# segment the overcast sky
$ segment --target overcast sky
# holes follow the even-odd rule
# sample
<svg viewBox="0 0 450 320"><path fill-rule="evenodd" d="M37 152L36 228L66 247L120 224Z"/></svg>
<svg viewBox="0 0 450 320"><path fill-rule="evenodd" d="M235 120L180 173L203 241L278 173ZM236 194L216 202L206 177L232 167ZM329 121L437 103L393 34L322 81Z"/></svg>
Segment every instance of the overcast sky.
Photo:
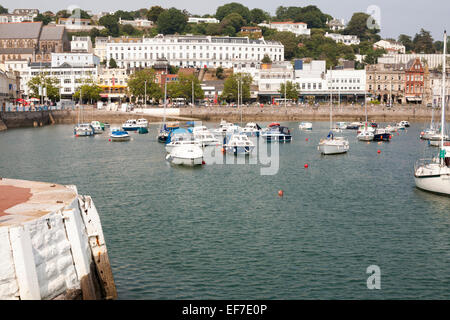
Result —
<svg viewBox="0 0 450 320"><path fill-rule="evenodd" d="M316 5L324 12L329 14L336 18L345 18L348 22L353 12L366 12L370 5L380 7L382 37L388 37L397 38L399 34L407 34L413 36L422 28L431 32L435 40L441 40L443 31L450 26L450 1L446 0L368 0L319 0L313 1L291 0L278 0L274 1L264 0L243 0L234 2L242 3L251 9L257 7L269 12L273 15L278 6L297 6ZM15 8L36 8L42 11L50 10L55 12L73 5L77 5L83 9L95 12L120 10L130 11L142 8L148 8L155 4L166 8L171 7L188 10L191 14L213 14L218 6L234 1L212 0L169 0L159 1L137 0L38 0L0 0L1 5L11 10Z"/></svg>

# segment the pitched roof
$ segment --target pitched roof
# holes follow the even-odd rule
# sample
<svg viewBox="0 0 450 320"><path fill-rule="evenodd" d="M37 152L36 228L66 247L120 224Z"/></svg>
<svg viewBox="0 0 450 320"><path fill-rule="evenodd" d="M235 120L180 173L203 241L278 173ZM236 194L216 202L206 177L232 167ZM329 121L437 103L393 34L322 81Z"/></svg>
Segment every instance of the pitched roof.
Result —
<svg viewBox="0 0 450 320"><path fill-rule="evenodd" d="M48 25L43 27L41 35L40 40L58 40L62 39L65 30L64 26L60 26Z"/></svg>
<svg viewBox="0 0 450 320"><path fill-rule="evenodd" d="M22 22L20 23L0 23L0 39L35 39L39 38L42 26L42 22Z"/></svg>
<svg viewBox="0 0 450 320"><path fill-rule="evenodd" d="M34 48L0 48L0 54L33 54L34 52Z"/></svg>

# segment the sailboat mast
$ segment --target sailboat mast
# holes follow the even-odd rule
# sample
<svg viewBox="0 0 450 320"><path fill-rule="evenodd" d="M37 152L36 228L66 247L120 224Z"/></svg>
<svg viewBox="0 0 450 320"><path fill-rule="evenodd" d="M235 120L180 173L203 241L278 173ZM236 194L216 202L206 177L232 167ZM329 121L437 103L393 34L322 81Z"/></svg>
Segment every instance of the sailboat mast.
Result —
<svg viewBox="0 0 450 320"><path fill-rule="evenodd" d="M163 122L165 125L166 117L166 111L167 95L167 79L166 77L165 85L165 89L164 104Z"/></svg>
<svg viewBox="0 0 450 320"><path fill-rule="evenodd" d="M332 69L330 66L330 131L332 128L332 100L333 98L332 85L333 87L332 82Z"/></svg>
<svg viewBox="0 0 450 320"><path fill-rule="evenodd" d="M445 121L445 110L446 88L446 64L447 42L447 34L445 30L444 35L444 39L443 60L443 72L442 89L441 120L441 149L442 151L444 147L444 143ZM441 158L441 163L443 163L445 158Z"/></svg>

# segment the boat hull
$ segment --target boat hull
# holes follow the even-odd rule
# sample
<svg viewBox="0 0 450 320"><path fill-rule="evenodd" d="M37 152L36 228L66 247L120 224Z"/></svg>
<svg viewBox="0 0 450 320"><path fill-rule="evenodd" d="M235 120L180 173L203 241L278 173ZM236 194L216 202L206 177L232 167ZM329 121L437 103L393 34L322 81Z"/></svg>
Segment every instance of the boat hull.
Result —
<svg viewBox="0 0 450 320"><path fill-rule="evenodd" d="M227 146L226 148L226 152L231 154L238 155L247 155L251 153L253 151L254 147L255 146Z"/></svg>
<svg viewBox="0 0 450 320"><path fill-rule="evenodd" d="M265 135L267 136L263 136L264 140L265 140L269 143L274 142L287 143L292 141L292 136L287 136L289 135L283 136L275 136Z"/></svg>
<svg viewBox="0 0 450 320"><path fill-rule="evenodd" d="M75 128L74 133L74 135L77 136L93 136L94 134L94 132L93 131L77 130Z"/></svg>
<svg viewBox="0 0 450 320"><path fill-rule="evenodd" d="M121 128L125 131L136 131L140 128L138 127L123 127Z"/></svg>
<svg viewBox="0 0 450 320"><path fill-rule="evenodd" d="M375 134L373 140L374 141L379 141L390 142L392 136L389 134Z"/></svg>
<svg viewBox="0 0 450 320"><path fill-rule="evenodd" d="M417 188L425 191L445 195L450 196L450 174L442 174L434 176L427 176L423 177L415 175L415 183Z"/></svg>
<svg viewBox="0 0 450 320"><path fill-rule="evenodd" d="M321 144L320 146L319 144L318 150L324 155L331 155L347 153L349 149L349 146L341 145L335 145Z"/></svg>
<svg viewBox="0 0 450 320"><path fill-rule="evenodd" d="M128 141L130 140L130 137L129 136L119 137L114 137L112 136L110 137L111 141L115 142L119 142Z"/></svg>
<svg viewBox="0 0 450 320"><path fill-rule="evenodd" d="M191 158L174 157L174 156L169 155L167 155L166 160L170 162L170 163L174 165L193 166L202 165L203 163L203 157Z"/></svg>

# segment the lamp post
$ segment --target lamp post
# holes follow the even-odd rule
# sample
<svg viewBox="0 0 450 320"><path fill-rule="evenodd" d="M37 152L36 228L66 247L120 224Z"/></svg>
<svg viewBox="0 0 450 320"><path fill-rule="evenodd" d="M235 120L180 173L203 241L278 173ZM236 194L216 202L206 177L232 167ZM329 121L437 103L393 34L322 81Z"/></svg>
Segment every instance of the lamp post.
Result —
<svg viewBox="0 0 450 320"><path fill-rule="evenodd" d="M147 105L147 103L146 105L147 99L147 93L146 95L147 87L147 80L145 80L145 85L144 90L145 92L144 97L145 103L144 103L145 105L145 109Z"/></svg>

